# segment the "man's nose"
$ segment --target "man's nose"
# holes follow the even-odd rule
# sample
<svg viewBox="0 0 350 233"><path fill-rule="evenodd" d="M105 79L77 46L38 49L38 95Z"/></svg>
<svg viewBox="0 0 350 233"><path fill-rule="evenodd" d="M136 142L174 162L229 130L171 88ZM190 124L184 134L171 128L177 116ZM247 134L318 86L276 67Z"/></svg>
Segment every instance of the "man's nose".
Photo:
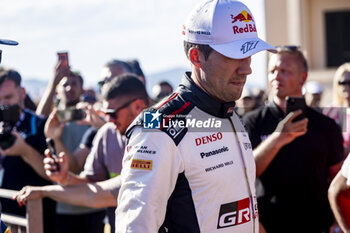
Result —
<svg viewBox="0 0 350 233"><path fill-rule="evenodd" d="M248 75L252 73L251 64L251 57L246 57L248 58L241 59L240 62L239 70L239 74Z"/></svg>
<svg viewBox="0 0 350 233"><path fill-rule="evenodd" d="M282 80L282 78L281 73L277 70L276 70L272 72L269 72L268 77L270 81L276 80L278 81Z"/></svg>

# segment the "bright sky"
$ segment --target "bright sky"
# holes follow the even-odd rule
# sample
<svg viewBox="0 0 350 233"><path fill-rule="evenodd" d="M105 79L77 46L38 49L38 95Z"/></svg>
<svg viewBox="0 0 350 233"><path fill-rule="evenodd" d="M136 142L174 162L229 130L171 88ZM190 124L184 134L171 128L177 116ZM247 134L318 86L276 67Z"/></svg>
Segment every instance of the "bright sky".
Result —
<svg viewBox="0 0 350 233"><path fill-rule="evenodd" d="M190 11L199 1L195 0L76 0L2 0L2 11L0 15L0 38L16 40L21 44L17 47L1 46L3 53L2 64L16 68L22 75L24 79L34 78L46 81L52 77L53 68L57 60L56 52L62 50L68 50L71 67L82 72L87 84L97 84L103 64L112 58L123 59L137 58L146 75L177 67L189 67L189 63L184 55L181 36L182 25ZM257 25L259 36L264 38L264 23L263 6L264 0L244 0L253 13ZM265 58L265 53L253 56L253 71L256 77L250 77L248 82L262 86L265 82L265 67L261 65Z"/></svg>

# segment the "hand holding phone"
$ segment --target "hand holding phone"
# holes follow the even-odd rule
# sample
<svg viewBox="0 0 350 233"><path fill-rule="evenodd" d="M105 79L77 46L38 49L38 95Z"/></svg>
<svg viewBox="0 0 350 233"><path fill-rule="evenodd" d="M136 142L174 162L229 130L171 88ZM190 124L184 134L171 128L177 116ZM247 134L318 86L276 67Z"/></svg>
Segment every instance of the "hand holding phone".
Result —
<svg viewBox="0 0 350 233"><path fill-rule="evenodd" d="M293 122L295 122L301 120L305 118L306 108L307 108L305 100L303 97L287 97L286 102L286 115L287 115L291 112L293 112L299 110L299 109L302 110L302 113L294 119L293 118Z"/></svg>
<svg viewBox="0 0 350 233"><path fill-rule="evenodd" d="M57 118L59 122L63 123L67 122L78 121L84 119L86 116L84 109L80 109L74 108L71 107L71 108L57 110Z"/></svg>
<svg viewBox="0 0 350 233"><path fill-rule="evenodd" d="M58 61L61 63L62 67L69 67L68 52L57 52L58 57Z"/></svg>
<svg viewBox="0 0 350 233"><path fill-rule="evenodd" d="M46 140L47 146L50 152L50 156L54 161L57 168L57 171L60 171L60 166L58 162L57 161L57 154L55 148L54 140L51 138L46 138Z"/></svg>

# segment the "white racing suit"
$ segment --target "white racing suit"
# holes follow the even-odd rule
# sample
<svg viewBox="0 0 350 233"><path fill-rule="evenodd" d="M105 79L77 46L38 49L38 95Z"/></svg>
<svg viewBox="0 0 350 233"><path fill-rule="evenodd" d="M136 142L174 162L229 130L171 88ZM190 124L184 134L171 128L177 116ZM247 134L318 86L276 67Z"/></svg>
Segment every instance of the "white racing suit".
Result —
<svg viewBox="0 0 350 233"><path fill-rule="evenodd" d="M122 183L119 193L116 214L116 232L153 233L160 232L195 233L199 232L206 233L222 232L239 233L258 233L258 213L255 192L255 163L249 138L240 119L234 111L234 103L221 103L209 96L195 85L190 78L190 73L187 73L178 89L167 99L159 103L155 108L144 111L133 123L127 132L128 141L123 161L123 167L121 175Z"/></svg>

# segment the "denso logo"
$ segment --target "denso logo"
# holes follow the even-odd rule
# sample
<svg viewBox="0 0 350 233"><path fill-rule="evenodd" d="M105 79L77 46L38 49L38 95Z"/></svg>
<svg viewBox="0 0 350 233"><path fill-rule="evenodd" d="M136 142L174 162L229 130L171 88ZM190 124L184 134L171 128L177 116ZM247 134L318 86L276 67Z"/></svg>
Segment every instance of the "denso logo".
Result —
<svg viewBox="0 0 350 233"><path fill-rule="evenodd" d="M208 136L205 136L200 138L196 138L195 140L196 146L198 146L202 144L206 144L212 142L214 142L218 140L221 140L222 138L223 137L221 132L219 132L217 133L215 135L215 133Z"/></svg>
<svg viewBox="0 0 350 233"><path fill-rule="evenodd" d="M250 211L250 198L246 198L241 200L234 202L221 205L219 215L217 229L229 227L246 223L250 221L251 220Z"/></svg>

